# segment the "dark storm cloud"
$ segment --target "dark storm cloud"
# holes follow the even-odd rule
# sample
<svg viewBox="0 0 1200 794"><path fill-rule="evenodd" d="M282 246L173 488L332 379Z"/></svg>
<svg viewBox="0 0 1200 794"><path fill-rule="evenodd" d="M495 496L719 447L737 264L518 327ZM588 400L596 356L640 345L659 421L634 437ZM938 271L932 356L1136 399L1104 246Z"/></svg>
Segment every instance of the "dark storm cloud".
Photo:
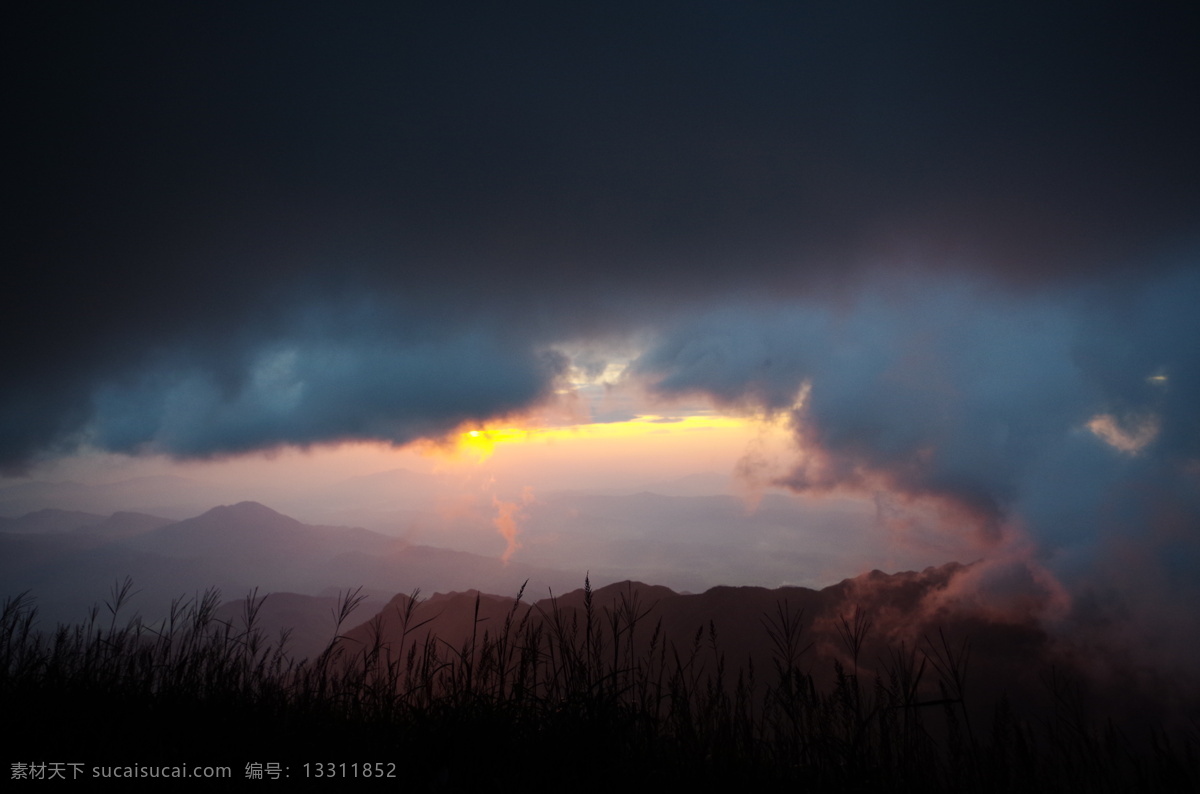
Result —
<svg viewBox="0 0 1200 794"><path fill-rule="evenodd" d="M31 6L9 26L9 186L16 199L6 240L5 386L0 396L0 462L9 469L87 439L122 450L149 445L186 455L372 434L398 440L537 399L560 368L545 352L556 341L643 325L662 313L727 295L851 287L881 264L979 270L1026 289L1097 277L1133 279L1146 258L1195 244L1200 208L1200 117L1194 10L1006 4L995 9L847 4L617 2L600 4L259 4ZM294 402L259 400L271 367L287 363L306 389ZM368 298L387 308L349 332L339 312ZM879 438L881 449L904 448L904 439Z"/></svg>

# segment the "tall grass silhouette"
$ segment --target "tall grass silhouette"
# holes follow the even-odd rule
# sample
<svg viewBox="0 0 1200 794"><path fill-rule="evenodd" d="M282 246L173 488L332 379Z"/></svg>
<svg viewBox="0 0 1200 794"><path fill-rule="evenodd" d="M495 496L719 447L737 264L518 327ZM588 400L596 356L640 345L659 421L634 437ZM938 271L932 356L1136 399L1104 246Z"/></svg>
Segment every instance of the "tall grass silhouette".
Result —
<svg viewBox="0 0 1200 794"><path fill-rule="evenodd" d="M975 723L980 711L968 707L970 644L938 633L914 647L891 647L869 674L859 663L873 619L856 608L835 626L848 662L817 659L801 614L782 601L761 622L774 650L770 670L730 662L711 621L686 638L668 637L632 585L611 605L599 606L587 581L581 608L525 605L519 595L497 630L482 629L477 595L472 632L455 644L431 634L416 591L392 616L400 626L399 641L385 639L382 614L367 623L367 642L352 642L342 633L363 596L351 590L340 597L331 641L316 658L297 660L288 653L288 633L270 637L257 624L263 598L252 592L236 622L216 619L220 596L215 590L174 602L165 620L152 624L124 616L134 585L125 579L83 624L38 631L35 604L27 593L6 600L0 613L0 705L20 734L9 746L12 761L137 758L204 762L397 762L405 778L433 790L657 789L670 782L691 785L800 785L810 791L1112 791L1187 791L1200 787L1197 732L1155 730L1147 737L1132 737L1110 721L1088 718L1080 683L1053 671L1046 678L1053 708L1036 719L1018 718L1006 699L992 706L990 726ZM833 667L823 686L811 672L823 664Z"/></svg>

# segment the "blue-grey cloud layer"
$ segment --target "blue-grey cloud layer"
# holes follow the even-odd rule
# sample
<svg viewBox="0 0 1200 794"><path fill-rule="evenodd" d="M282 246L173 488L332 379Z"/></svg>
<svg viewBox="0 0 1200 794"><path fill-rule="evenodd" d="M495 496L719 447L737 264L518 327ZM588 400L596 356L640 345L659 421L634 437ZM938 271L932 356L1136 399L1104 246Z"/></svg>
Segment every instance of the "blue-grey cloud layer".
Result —
<svg viewBox="0 0 1200 794"><path fill-rule="evenodd" d="M1141 284L1043 293L1035 297L985 292L977 281L924 278L887 281L839 305L799 302L726 306L673 326L634 364L634 373L666 396L706 394L728 404L790 412L801 451L796 466L778 481L802 492L841 488L891 491L960 508L960 528L997 540L1006 524L1026 527L1044 551L1057 554L1061 568L1094 571L1095 553L1112 554L1133 539L1146 564L1183 592L1194 592L1193 572L1200 563L1200 440L1196 406L1200 404L1200 311L1200 270L1179 266ZM1101 416L1132 441L1141 428L1151 428L1135 446L1092 429Z"/></svg>
<svg viewBox="0 0 1200 794"><path fill-rule="evenodd" d="M515 343L490 329L430 327L404 334L382 318L351 329L321 327L319 336L295 333L245 352L233 377L224 384L203 362L164 360L134 378L104 382L93 395L94 412L84 438L93 446L126 452L159 451L177 455L207 455L342 440L386 440L397 444L444 435L465 422L521 410L545 396L548 389L566 369L565 357L551 350L531 350L525 339Z"/></svg>

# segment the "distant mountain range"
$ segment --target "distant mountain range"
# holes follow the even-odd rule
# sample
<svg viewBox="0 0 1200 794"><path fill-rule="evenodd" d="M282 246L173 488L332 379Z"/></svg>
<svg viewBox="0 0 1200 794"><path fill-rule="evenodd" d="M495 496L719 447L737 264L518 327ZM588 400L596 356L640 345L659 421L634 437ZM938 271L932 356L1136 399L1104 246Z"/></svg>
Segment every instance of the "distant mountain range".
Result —
<svg viewBox="0 0 1200 794"><path fill-rule="evenodd" d="M386 595L418 589L466 589L473 587L515 593L526 580L561 591L577 585L584 573L559 571L416 544L362 528L306 525L256 502L217 507L180 522L139 513L119 512L107 517L78 511L41 510L13 519L0 519L0 576L6 596L28 590L37 598L43 623L79 621L91 605L103 602L115 581L131 576L139 596L129 606L151 621L164 614L172 599L192 596L215 586L227 597L243 595L255 587L261 592L290 592L313 595L339 588L359 587Z"/></svg>
<svg viewBox="0 0 1200 794"><path fill-rule="evenodd" d="M799 498L793 494L766 492L749 499L735 496L729 475L705 473L625 489L541 490L526 493L485 486L467 488L456 478L400 468L303 486L274 484L252 494L255 485L219 484L175 476L150 477L96 485L68 482L31 481L0 487L0 531L42 533L105 520L119 509L178 521L197 518L214 504L238 504L250 497L311 526L360 527L409 544L463 552L486 558L498 557L507 546L494 525L503 503L521 502L515 523L519 548L510 562L575 575L574 586L588 570L597 584L629 579L654 582L681 592L699 592L720 584L821 586L875 567L891 570L918 569L950 560L971 559L977 552L970 538L909 527L901 538L881 518L880 505L871 500L841 497ZM485 587L485 582L434 582L424 577L421 587ZM250 580L238 577L220 579L223 588L264 582L257 574ZM90 514L75 519L47 508ZM513 593L521 580L515 581L497 592ZM129 522L114 520L110 535Z"/></svg>

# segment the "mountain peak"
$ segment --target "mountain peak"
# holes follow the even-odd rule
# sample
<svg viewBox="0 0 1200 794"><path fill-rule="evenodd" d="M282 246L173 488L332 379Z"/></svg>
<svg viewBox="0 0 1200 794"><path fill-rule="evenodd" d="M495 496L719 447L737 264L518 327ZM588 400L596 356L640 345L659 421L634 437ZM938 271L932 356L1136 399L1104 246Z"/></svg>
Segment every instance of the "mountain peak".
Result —
<svg viewBox="0 0 1200 794"><path fill-rule="evenodd" d="M252 501L244 501L231 505L222 505L211 509L202 514L200 518L211 516L211 517L248 519L281 518L290 518L258 502Z"/></svg>
<svg viewBox="0 0 1200 794"><path fill-rule="evenodd" d="M211 531L225 532L230 531L260 533L264 531L289 533L304 526L300 521L280 513L258 502L246 501L239 503L215 507L193 518L179 522L173 526L191 532L201 528L206 532ZM167 528L172 534L177 530Z"/></svg>

